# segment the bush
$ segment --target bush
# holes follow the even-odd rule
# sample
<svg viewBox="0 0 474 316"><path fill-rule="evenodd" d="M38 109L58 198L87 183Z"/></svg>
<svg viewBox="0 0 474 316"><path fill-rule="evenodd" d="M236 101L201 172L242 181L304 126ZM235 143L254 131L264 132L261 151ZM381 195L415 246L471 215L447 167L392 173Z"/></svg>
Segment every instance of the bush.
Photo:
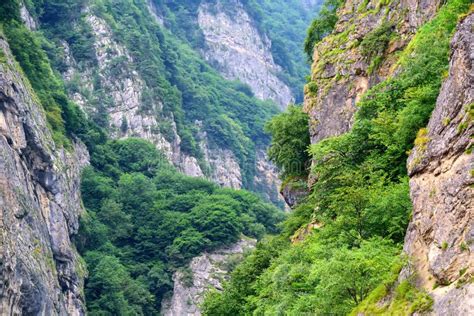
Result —
<svg viewBox="0 0 474 316"><path fill-rule="evenodd" d="M309 118L298 106L290 106L287 111L276 116L266 125L266 131L272 135L272 141L268 153L270 160L275 163L280 170L280 177L285 178L291 176L303 176L308 174L308 170L310 159L307 149L310 144L309 129L308 123Z"/></svg>

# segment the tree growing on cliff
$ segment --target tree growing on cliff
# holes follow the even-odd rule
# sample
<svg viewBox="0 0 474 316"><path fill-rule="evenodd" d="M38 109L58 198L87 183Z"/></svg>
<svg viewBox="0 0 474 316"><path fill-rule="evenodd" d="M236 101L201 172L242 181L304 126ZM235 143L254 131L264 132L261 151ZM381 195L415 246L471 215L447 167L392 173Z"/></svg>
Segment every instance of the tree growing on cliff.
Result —
<svg viewBox="0 0 474 316"><path fill-rule="evenodd" d="M272 141L268 152L270 160L275 163L281 172L281 178L296 177L308 175L308 170L310 159L307 149L310 144L310 140L308 123L309 117L304 113L300 107L296 106L290 106L287 111L276 116L266 125L266 131L272 135Z"/></svg>
<svg viewBox="0 0 474 316"><path fill-rule="evenodd" d="M338 20L337 13L336 15L337 10L342 4L344 0L326 0L323 5L317 17L313 21L310 26L307 32L307 36L305 40L304 46L304 50L308 57L308 61L312 62L313 58L313 50L315 45L331 32Z"/></svg>

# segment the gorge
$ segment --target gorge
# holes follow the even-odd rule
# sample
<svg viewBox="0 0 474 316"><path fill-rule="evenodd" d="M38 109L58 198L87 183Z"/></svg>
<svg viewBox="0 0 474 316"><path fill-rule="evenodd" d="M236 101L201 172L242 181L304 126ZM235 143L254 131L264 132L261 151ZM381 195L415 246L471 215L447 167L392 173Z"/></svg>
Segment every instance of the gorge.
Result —
<svg viewBox="0 0 474 316"><path fill-rule="evenodd" d="M472 147L474 92L474 8L471 0L278 0L272 1L240 0L5 0L0 3L0 315L426 315L468 315L474 312L474 184Z"/></svg>

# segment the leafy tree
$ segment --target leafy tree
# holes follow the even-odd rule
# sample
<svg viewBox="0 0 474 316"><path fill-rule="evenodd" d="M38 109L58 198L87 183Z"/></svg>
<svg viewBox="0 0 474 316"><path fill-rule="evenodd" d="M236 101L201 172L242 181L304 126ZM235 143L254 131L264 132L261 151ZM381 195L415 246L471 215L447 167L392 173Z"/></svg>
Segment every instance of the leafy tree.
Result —
<svg viewBox="0 0 474 316"><path fill-rule="evenodd" d="M396 262L399 249L389 242L377 239L373 239L368 241L364 241L359 248L353 249L341 248L334 252L332 258L317 267L314 273L318 274L319 280L315 293L320 299L318 309L322 314L328 313L347 314L352 308L356 306L382 281L390 274L392 267Z"/></svg>
<svg viewBox="0 0 474 316"><path fill-rule="evenodd" d="M276 116L266 125L266 129L272 136L272 140L270 148L268 152L270 158L280 169L280 173L282 178L293 176L307 176L310 159L307 149L310 143L308 122L309 118L298 106L290 106L287 111Z"/></svg>
<svg viewBox="0 0 474 316"><path fill-rule="evenodd" d="M117 258L110 256L105 256L99 262L93 271L90 278L87 283L86 288L86 295L92 298L92 309L91 313L94 314L96 310L100 310L102 314L115 315L138 314L144 314L143 306L153 306L153 297L147 290L133 280L127 272L126 268L121 264Z"/></svg>
<svg viewBox="0 0 474 316"><path fill-rule="evenodd" d="M190 214L191 222L194 227L204 235L204 237L210 240L212 246L219 246L237 241L239 236L239 232L243 229L239 221L234 210L226 205L209 203L210 204L202 204L194 208L193 209Z"/></svg>

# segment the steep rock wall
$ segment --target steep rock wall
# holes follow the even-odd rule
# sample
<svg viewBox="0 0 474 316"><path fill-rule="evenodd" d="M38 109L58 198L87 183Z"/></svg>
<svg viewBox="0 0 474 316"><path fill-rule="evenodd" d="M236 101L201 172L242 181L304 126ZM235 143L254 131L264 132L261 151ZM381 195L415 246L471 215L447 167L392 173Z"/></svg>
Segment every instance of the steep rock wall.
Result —
<svg viewBox="0 0 474 316"><path fill-rule="evenodd" d="M0 315L83 315L85 311L82 291L85 268L71 242L71 236L78 232L78 217L82 211L80 193L80 172L82 167L88 163L88 152L81 143L74 143L70 149L56 148L46 122L45 115L29 83L23 76L10 51L6 40L0 37L0 230L1 234L0 245Z"/></svg>
<svg viewBox="0 0 474 316"><path fill-rule="evenodd" d="M221 2L211 3L203 1L199 7L198 16L198 23L204 34L206 47L202 51L203 57L228 79L238 80L249 85L255 96L263 100L270 99L274 101L283 109L290 103L294 101L290 88L278 78L277 74L282 70L274 62L271 51L271 41L257 29L255 23L238 0L225 5Z"/></svg>
<svg viewBox="0 0 474 316"><path fill-rule="evenodd" d="M167 316L197 316L202 315L199 306L203 301L206 293L209 289L222 290L222 283L229 278L229 272L237 262L243 259L244 253L253 249L256 244L256 240L242 238L239 242L231 246L207 253L193 259L189 265L187 271L178 271L173 275L174 287L172 297L167 301L163 302L162 315Z"/></svg>
<svg viewBox="0 0 474 316"><path fill-rule="evenodd" d="M449 74L442 88L434 111L427 127L426 141L420 143L413 151L408 161L411 195L414 207L413 216L406 235L404 250L412 258L415 272L420 286L425 288L434 298L433 313L437 315L467 315L474 310L474 286L472 279L474 272L474 158L472 153L474 126L474 15L471 13L459 26L451 44L452 49Z"/></svg>
<svg viewBox="0 0 474 316"><path fill-rule="evenodd" d="M354 115L357 109L356 104L364 93L373 86L382 81L395 71L393 67L397 59L396 52L402 50L409 42L419 27L432 18L443 1L437 0L397 0L386 2L375 0L347 0L338 12L339 19L332 34L324 39L315 47L314 52L312 70L312 81L305 88L305 96L304 109L310 116L310 128L311 142L316 143L323 139L345 133L351 128ZM390 38L378 56L368 56L363 51L360 45L364 38L378 31L382 31L384 26L388 26L390 30Z"/></svg>

